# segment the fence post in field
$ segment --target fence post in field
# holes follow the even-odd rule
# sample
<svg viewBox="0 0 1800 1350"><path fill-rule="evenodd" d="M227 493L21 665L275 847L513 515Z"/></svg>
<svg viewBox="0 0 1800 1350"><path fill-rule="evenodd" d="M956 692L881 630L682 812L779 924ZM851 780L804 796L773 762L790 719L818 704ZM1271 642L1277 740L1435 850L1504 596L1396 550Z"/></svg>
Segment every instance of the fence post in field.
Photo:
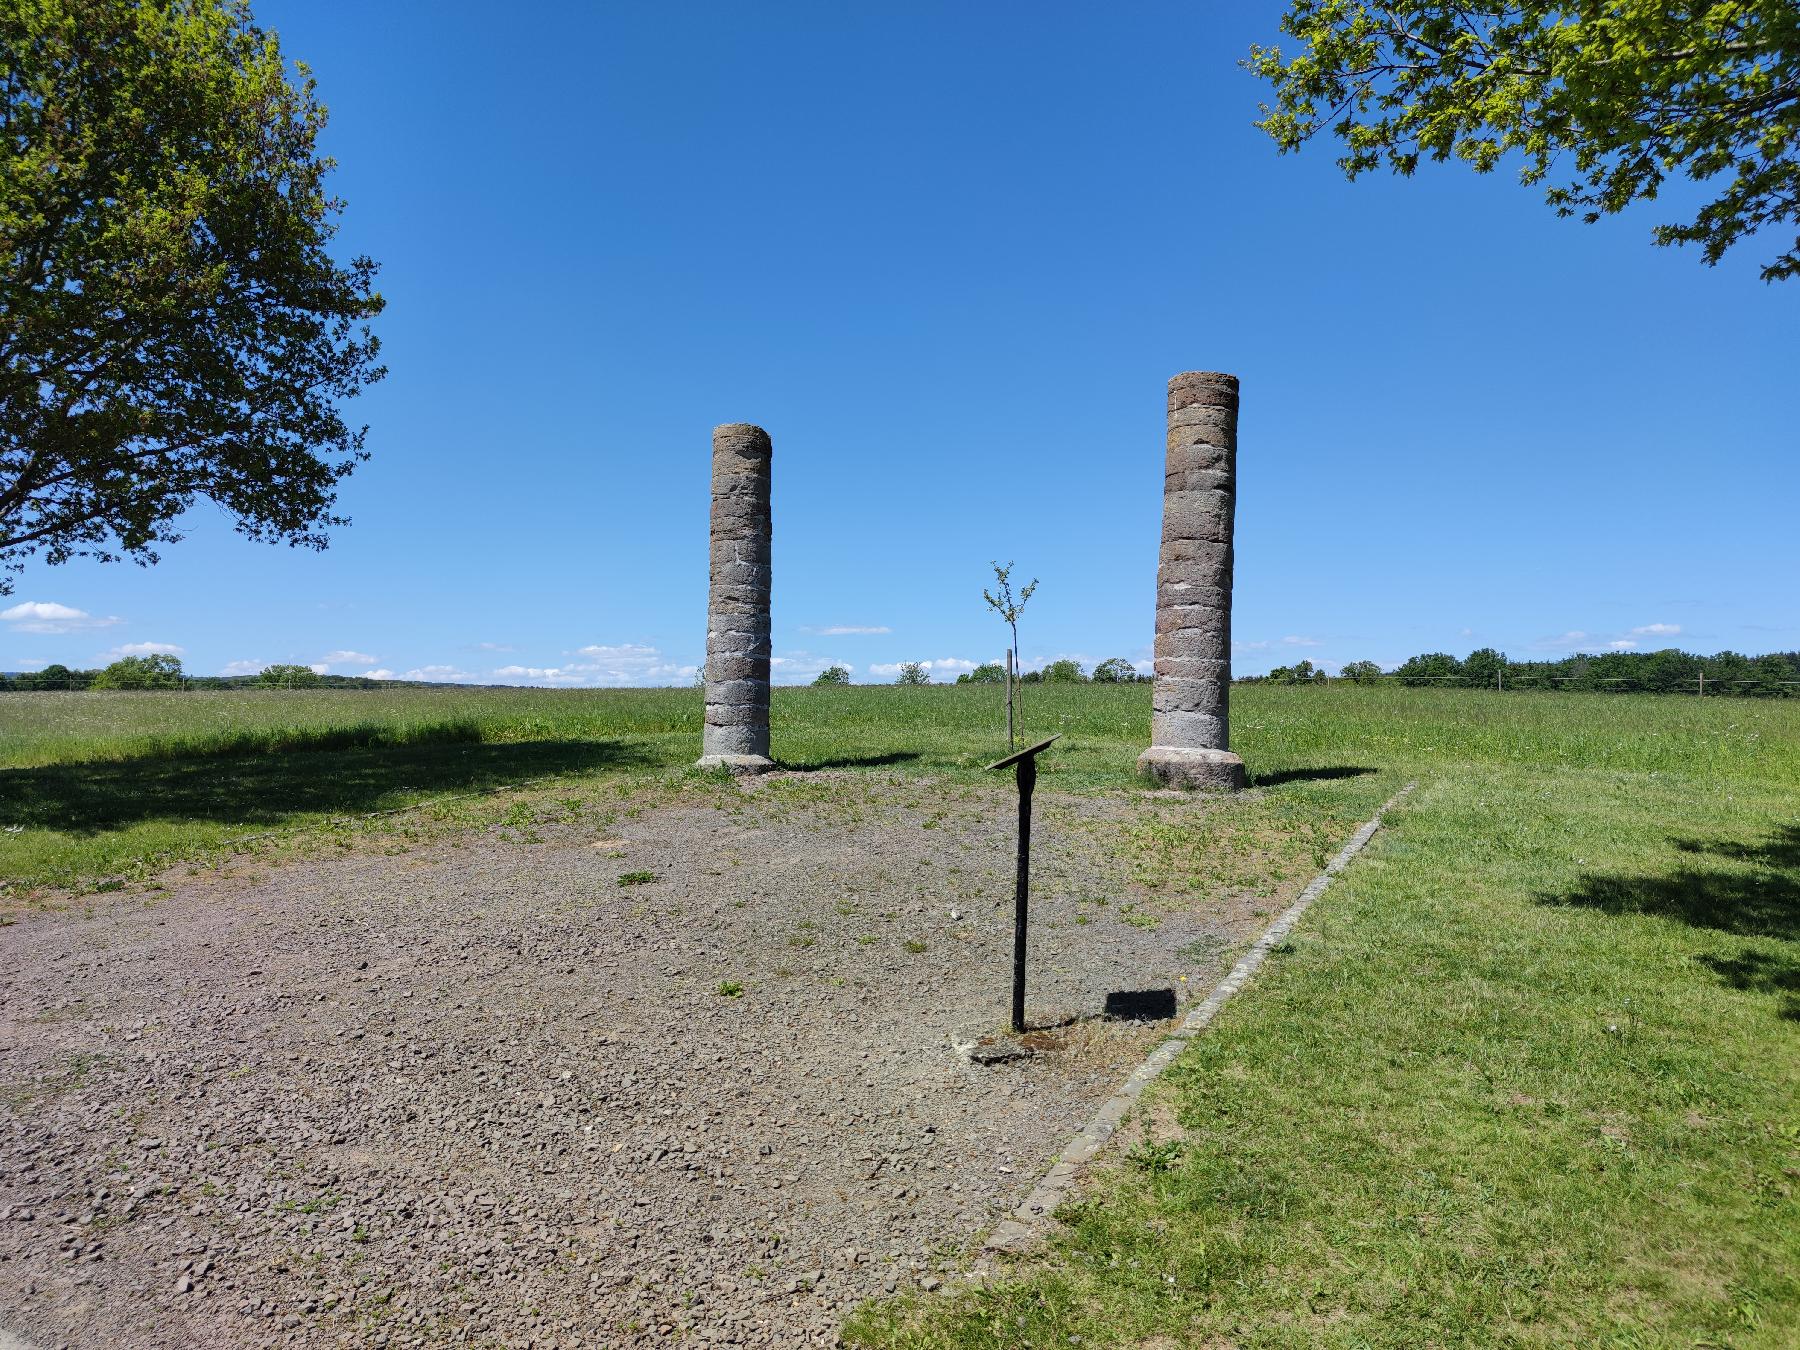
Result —
<svg viewBox="0 0 1800 1350"><path fill-rule="evenodd" d="M1172 378L1168 390L1164 510L1156 605L1152 746L1138 760L1140 772L1170 786L1230 791L1244 788L1247 779L1241 758L1229 750L1230 621L1239 380L1231 374L1190 372Z"/></svg>
<svg viewBox="0 0 1800 1350"><path fill-rule="evenodd" d="M770 500L772 445L767 431L747 423L716 426L712 436L712 490L710 520L710 574L701 767L724 767L737 774L771 770L769 723L771 635L770 614L772 522Z"/></svg>

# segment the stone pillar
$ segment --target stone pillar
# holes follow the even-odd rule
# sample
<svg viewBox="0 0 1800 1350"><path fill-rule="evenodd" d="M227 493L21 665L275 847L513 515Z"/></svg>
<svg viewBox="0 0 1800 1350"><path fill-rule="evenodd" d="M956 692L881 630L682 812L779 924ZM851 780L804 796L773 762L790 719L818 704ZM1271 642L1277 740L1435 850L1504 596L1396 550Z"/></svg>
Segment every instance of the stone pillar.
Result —
<svg viewBox="0 0 1800 1350"><path fill-rule="evenodd" d="M1219 790L1242 790L1246 781L1243 761L1229 750L1230 616L1232 594L1236 440L1239 388L1235 375L1189 371L1169 381L1164 511L1156 606L1152 747L1138 759L1140 771L1169 786Z"/></svg>
<svg viewBox="0 0 1800 1350"><path fill-rule="evenodd" d="M712 490L710 525L710 580L701 767L724 767L739 773L756 773L775 767L769 757L771 536L772 530L770 499L772 445L767 431L749 424L726 424L713 429Z"/></svg>

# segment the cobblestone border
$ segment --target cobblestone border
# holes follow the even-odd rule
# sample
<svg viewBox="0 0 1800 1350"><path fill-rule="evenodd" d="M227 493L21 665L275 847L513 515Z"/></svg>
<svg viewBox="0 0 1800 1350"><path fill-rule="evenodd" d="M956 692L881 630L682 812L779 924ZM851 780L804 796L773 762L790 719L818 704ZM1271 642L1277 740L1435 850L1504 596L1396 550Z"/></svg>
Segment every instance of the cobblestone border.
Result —
<svg viewBox="0 0 1800 1350"><path fill-rule="evenodd" d="M1373 837L1388 812L1400 804L1417 786L1410 781L1378 809L1288 908L1267 929L1202 1003L1192 1009L1178 1028L1131 1073L1074 1138L1024 1202L992 1231L983 1245L986 1254L1018 1252L1033 1244L1045 1221L1068 1196L1083 1170L1099 1153L1138 1098L1189 1042L1207 1028L1223 1005L1252 978L1271 950L1283 941L1309 907ZM977 1278L993 1273L989 1256L976 1269Z"/></svg>

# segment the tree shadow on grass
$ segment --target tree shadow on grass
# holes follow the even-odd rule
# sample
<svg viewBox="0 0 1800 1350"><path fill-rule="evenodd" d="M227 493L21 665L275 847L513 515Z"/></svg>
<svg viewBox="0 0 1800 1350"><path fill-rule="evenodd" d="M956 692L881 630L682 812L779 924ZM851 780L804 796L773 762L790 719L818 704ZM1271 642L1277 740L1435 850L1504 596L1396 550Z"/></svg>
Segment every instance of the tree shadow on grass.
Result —
<svg viewBox="0 0 1800 1350"><path fill-rule="evenodd" d="M1539 895L1542 904L1590 908L1608 914L1646 914L1675 919L1694 927L1742 937L1800 941L1800 826L1788 825L1759 841L1673 839L1674 847L1698 860L1669 872L1652 875L1589 875L1567 893ZM1800 956L1747 947L1736 958L1706 954L1694 958L1730 988L1784 999L1781 1016L1800 1021Z"/></svg>
<svg viewBox="0 0 1800 1350"><path fill-rule="evenodd" d="M1611 914L1645 914L1673 918L1692 926L1743 936L1793 940L1800 937L1800 826L1784 826L1762 842L1672 840L1683 853L1728 859L1740 865L1728 868L1700 864L1652 875L1588 875L1570 892L1540 894L1541 903L1588 908Z"/></svg>
<svg viewBox="0 0 1800 1350"><path fill-rule="evenodd" d="M1270 787L1292 782L1334 780L1368 775L1377 772L1374 768L1358 766L1327 766L1329 767L1299 768L1268 773L1253 773L1251 785L1257 787Z"/></svg>
<svg viewBox="0 0 1800 1350"><path fill-rule="evenodd" d="M1748 844L1738 841L1676 839L1672 841L1677 849L1685 853L1717 856L1793 873L1800 873L1800 825L1788 825L1781 828L1762 842Z"/></svg>
<svg viewBox="0 0 1800 1350"><path fill-rule="evenodd" d="M647 764L651 759L641 747L617 741L547 740L496 744L425 743L292 753L133 759L0 770L0 825L94 834L150 819L201 820L229 824L276 826L298 813L359 813L399 804L405 796L498 788L531 779Z"/></svg>
<svg viewBox="0 0 1800 1350"><path fill-rule="evenodd" d="M780 770L800 772L840 768L862 768L887 766L915 761L921 758L920 753L909 751L896 751L866 755L848 755L815 759L806 758L776 761Z"/></svg>
<svg viewBox="0 0 1800 1350"><path fill-rule="evenodd" d="M1734 989L1779 998L1782 1003L1780 1014L1786 1020L1800 1021L1800 959L1778 955L1754 948L1746 948L1737 957L1729 958L1702 954L1694 959L1710 970L1727 986Z"/></svg>

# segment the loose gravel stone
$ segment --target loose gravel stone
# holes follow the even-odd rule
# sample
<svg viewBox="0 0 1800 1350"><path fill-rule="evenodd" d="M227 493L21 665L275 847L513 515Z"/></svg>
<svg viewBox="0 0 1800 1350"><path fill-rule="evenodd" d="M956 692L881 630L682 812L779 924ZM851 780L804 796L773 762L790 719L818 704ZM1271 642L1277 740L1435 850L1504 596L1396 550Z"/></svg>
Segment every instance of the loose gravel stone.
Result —
<svg viewBox="0 0 1800 1350"><path fill-rule="evenodd" d="M787 792L776 774L610 820L454 837L408 852L291 863L255 878L171 875L140 904L123 895L80 911L34 913L0 933L0 1325L40 1346L164 1348L373 1345L654 1345L679 1337L749 1347L832 1344L845 1311L884 1290L940 1287L944 1252L972 1252L1163 1028L1071 1020L1027 1060L979 1067L954 1049L968 1028L1001 1029L1010 991L1012 794L865 775L811 774ZM1249 899L1138 928L1092 900L1131 893L1124 866L1096 843L1125 802L1044 795L1035 850L1031 1009L1046 1025L1097 1013L1117 990L1201 987L1261 924ZM625 870L654 873L655 882L620 888Z"/></svg>

